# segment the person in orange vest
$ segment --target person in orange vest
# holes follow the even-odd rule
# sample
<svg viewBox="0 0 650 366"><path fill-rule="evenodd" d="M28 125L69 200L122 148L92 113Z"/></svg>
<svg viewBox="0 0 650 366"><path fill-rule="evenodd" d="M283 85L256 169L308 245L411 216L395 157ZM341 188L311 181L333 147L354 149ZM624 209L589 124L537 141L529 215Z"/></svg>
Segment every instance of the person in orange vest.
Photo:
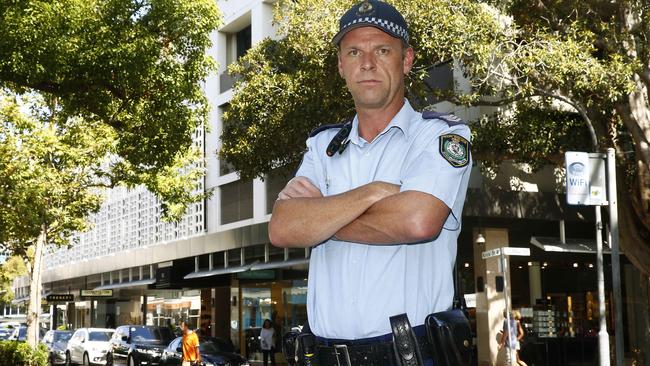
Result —
<svg viewBox="0 0 650 366"><path fill-rule="evenodd" d="M182 341L182 366L193 366L199 364L201 361L201 357L199 349L199 342L198 335L190 329L186 321L181 321L181 328L183 332Z"/></svg>

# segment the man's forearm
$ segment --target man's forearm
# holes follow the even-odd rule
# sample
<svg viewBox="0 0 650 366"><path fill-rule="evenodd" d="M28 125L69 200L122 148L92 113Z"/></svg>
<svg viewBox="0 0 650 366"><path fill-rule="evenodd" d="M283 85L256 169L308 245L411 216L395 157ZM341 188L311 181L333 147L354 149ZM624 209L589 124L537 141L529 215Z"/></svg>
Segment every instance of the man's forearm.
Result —
<svg viewBox="0 0 650 366"><path fill-rule="evenodd" d="M436 198L425 193L412 191L408 191L387 197L375 203L365 212L353 221L335 233L337 239L350 242L383 245L414 243L432 239L438 235L449 212L447 206Z"/></svg>
<svg viewBox="0 0 650 366"><path fill-rule="evenodd" d="M272 243L277 246L284 247L310 247L328 239L343 227L357 218L376 202L387 195L378 185L371 183L341 194L327 197L311 198L295 198L276 201L269 226L269 235Z"/></svg>

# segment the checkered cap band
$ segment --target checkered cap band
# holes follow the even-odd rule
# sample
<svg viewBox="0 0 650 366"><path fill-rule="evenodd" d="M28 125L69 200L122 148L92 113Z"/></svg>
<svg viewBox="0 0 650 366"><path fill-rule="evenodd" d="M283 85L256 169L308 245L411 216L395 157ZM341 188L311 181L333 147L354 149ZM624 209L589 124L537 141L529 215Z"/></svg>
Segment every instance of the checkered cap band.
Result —
<svg viewBox="0 0 650 366"><path fill-rule="evenodd" d="M360 17L346 24L341 28L341 32L351 26L365 24L376 26L399 38L403 39L407 44L409 41L409 35L407 30L401 26L392 22L387 20L374 17Z"/></svg>

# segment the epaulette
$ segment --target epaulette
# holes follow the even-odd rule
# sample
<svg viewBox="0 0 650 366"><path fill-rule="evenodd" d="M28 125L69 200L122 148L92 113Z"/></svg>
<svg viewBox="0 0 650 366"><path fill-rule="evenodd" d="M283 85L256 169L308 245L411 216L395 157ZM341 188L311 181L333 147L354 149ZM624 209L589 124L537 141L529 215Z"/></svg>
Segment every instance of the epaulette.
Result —
<svg viewBox="0 0 650 366"><path fill-rule="evenodd" d="M427 119L440 119L446 122L450 127L458 125L463 125L467 123L461 119L453 114L442 113L431 111L422 111L422 118Z"/></svg>
<svg viewBox="0 0 650 366"><path fill-rule="evenodd" d="M345 124L349 122L348 120L345 120L340 123L336 124L323 125L315 128L309 133L309 137L313 137L315 136L321 132L329 129L338 128L342 128Z"/></svg>

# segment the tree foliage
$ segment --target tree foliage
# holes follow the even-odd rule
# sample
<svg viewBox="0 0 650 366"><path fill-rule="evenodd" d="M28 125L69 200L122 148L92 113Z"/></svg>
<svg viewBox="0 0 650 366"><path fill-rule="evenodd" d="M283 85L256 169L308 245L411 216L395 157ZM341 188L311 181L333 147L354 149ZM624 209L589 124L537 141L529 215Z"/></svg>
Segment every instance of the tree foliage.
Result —
<svg viewBox="0 0 650 366"><path fill-rule="evenodd" d="M214 0L173 1L169 0L17 0L0 0L0 150L0 243L22 256L28 247L35 244L28 316L28 342L34 345L40 304L41 262L45 244L67 244L72 233L88 229L87 215L100 208L104 190L118 185L143 185L161 198L167 219L180 218L189 203L201 198L194 188L203 171L201 152L192 144L195 130L207 125L208 107L201 83L214 68L214 61L205 53L210 44L210 34L219 26L220 16Z"/></svg>
<svg viewBox="0 0 650 366"><path fill-rule="evenodd" d="M14 298L15 294L14 294L12 285L15 278L28 274L28 269L26 264L25 257L15 255L7 258L5 262L0 267L0 303L9 304Z"/></svg>
<svg viewBox="0 0 650 366"><path fill-rule="evenodd" d="M153 191L161 194L163 199L174 200L179 194L165 186L159 177L168 168L188 158L185 153L191 145L193 132L207 122L207 104L200 83L214 67L213 60L204 53L210 43L209 34L219 25L219 13L213 1L129 0L89 1L82 0L22 1L1 0L0 5L0 29L3 35L0 40L0 85L16 92L36 92L57 98L59 121L77 118L89 123L109 127L115 136L114 158L106 169L112 183L144 184Z"/></svg>
<svg viewBox="0 0 650 366"><path fill-rule="evenodd" d="M407 94L421 108L435 108L425 102L427 94L460 107L491 106L493 110L472 124L474 157L495 164L505 159L529 163L536 167L560 161L561 154L568 150L600 150L607 146L616 147L619 160L619 181L625 183L627 194L622 197L622 245L638 268L650 274L650 247L647 243L650 232L650 169L650 107L647 90L650 86L649 37L650 33L649 4L644 1L558 0L460 1L392 0L408 21L413 46L417 55L414 69L407 77ZM229 70L242 76L224 119L222 156L245 177L262 176L276 165L299 161L306 133L314 127L351 117L354 113L352 102L336 69L336 50L330 41L337 30L339 18L354 0L303 1L279 1L276 14L284 39L262 41ZM436 90L423 80L431 69L450 59L463 76L452 90Z"/></svg>

